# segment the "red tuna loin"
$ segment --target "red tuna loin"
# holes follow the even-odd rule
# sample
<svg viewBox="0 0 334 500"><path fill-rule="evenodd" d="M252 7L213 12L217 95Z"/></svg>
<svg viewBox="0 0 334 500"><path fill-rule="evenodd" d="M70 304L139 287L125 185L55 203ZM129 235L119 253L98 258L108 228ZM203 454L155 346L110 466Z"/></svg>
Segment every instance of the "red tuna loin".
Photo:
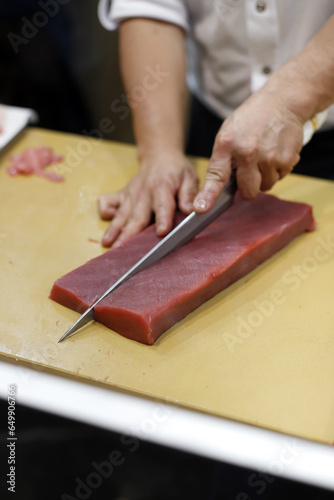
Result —
<svg viewBox="0 0 334 500"><path fill-rule="evenodd" d="M260 194L254 201L246 201L236 196L233 206L186 245L173 252L160 261L131 278L108 296L95 309L96 320L127 338L151 345L165 331L211 297L245 275L288 243L302 232L314 229L314 224L311 207L305 204L283 201L271 195ZM63 305L81 313L159 241L153 225L126 242L120 248L112 249L71 272L56 281L51 291L50 298Z"/></svg>

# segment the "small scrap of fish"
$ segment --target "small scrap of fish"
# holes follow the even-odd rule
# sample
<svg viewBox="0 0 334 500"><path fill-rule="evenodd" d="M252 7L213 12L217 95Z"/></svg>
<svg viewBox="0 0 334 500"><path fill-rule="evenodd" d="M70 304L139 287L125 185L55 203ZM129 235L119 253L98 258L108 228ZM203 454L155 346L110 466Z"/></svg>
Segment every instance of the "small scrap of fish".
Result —
<svg viewBox="0 0 334 500"><path fill-rule="evenodd" d="M10 158L11 163L7 170L7 171L11 176L24 175L31 175L33 174L44 177L51 181L57 182L61 182L65 179L60 175L54 172L46 171L45 168L52 164L61 162L64 158L62 156L54 154L52 148L43 146L36 148L27 148L23 153L12 155Z"/></svg>

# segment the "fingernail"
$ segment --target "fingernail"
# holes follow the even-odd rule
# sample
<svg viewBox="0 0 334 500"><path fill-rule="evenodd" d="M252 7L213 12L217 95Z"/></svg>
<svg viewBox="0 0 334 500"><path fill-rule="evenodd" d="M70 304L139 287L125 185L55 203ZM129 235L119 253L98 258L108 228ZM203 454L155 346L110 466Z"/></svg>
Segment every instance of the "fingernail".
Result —
<svg viewBox="0 0 334 500"><path fill-rule="evenodd" d="M104 236L102 239L102 242L101 242L103 246L107 246L106 247L111 245L110 238Z"/></svg>
<svg viewBox="0 0 334 500"><path fill-rule="evenodd" d="M205 210L207 206L207 202L203 198L199 198L194 201L194 207L199 210Z"/></svg>

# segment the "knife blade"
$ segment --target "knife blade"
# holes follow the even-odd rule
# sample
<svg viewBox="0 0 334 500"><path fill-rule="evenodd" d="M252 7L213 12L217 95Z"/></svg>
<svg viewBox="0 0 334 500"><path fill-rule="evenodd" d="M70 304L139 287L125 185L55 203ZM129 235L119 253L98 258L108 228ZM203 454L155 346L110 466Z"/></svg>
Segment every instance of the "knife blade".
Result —
<svg viewBox="0 0 334 500"><path fill-rule="evenodd" d="M235 192L237 188L235 171L232 176L218 198L214 206L209 212L201 214L194 211L188 215L185 219L161 240L119 279L102 294L100 298L93 303L64 334L59 340L58 343L64 340L76 332L94 319L94 308L106 297L131 277L153 264L167 255L174 250L187 243L232 205Z"/></svg>

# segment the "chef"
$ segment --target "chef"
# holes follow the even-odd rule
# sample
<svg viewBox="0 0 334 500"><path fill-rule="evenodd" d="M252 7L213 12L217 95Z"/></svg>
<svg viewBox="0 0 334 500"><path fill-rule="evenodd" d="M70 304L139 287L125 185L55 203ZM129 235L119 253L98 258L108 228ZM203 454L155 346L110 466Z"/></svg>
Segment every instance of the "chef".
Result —
<svg viewBox="0 0 334 500"><path fill-rule="evenodd" d="M103 237L103 246L116 246L148 225L154 213L158 235L164 235L170 231L176 206L186 214L192 211L205 212L210 209L230 177L232 168L236 168L239 193L246 199L252 199L261 191L269 190L275 183L294 169L308 174L334 178L334 32L334 1L328 0L298 0L113 0L110 7L107 0L99 0L99 18L108 29L119 27L121 67L125 88L132 113L134 131L138 149L139 170L126 187L118 192L105 194L99 200L99 211L102 218L112 220ZM328 109L327 121L302 152L303 124ZM198 193L198 177L186 153L210 157L203 185ZM186 96L186 80L192 97L188 146L186 150L184 120Z"/></svg>

